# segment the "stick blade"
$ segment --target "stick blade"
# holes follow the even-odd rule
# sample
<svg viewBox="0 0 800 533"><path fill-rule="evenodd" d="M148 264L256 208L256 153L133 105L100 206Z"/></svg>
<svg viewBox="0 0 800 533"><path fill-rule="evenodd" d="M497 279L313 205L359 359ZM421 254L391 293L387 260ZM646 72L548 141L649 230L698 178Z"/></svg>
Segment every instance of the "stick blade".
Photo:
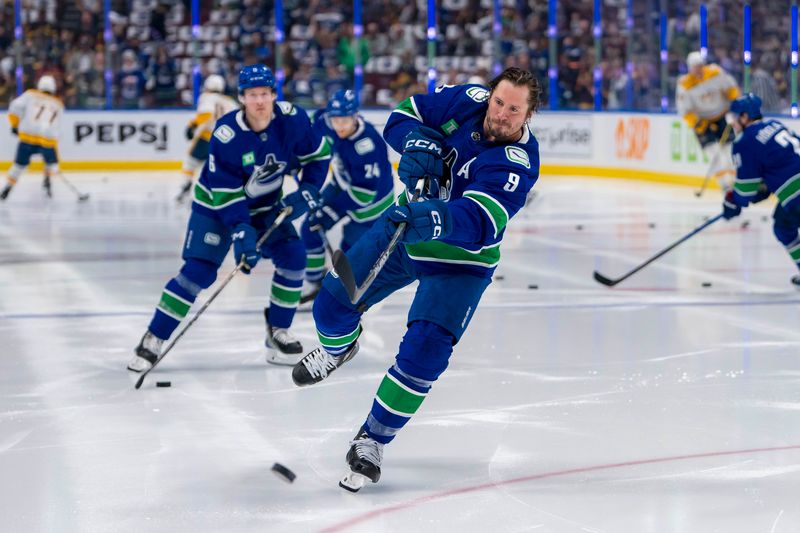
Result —
<svg viewBox="0 0 800 533"><path fill-rule="evenodd" d="M333 269L333 274L337 277L347 293L351 303L355 304L357 300L356 293L357 287L355 278L349 261L344 253L340 250L336 250L333 255L332 259Z"/></svg>
<svg viewBox="0 0 800 533"><path fill-rule="evenodd" d="M144 372L139 378L136 383L134 388L136 389L134 390L139 390L141 387L146 377L147 373L148 372Z"/></svg>
<svg viewBox="0 0 800 533"><path fill-rule="evenodd" d="M597 271L594 271L593 276L595 280L599 283L603 284L603 285L611 287L617 284L621 280L613 280L601 274Z"/></svg>

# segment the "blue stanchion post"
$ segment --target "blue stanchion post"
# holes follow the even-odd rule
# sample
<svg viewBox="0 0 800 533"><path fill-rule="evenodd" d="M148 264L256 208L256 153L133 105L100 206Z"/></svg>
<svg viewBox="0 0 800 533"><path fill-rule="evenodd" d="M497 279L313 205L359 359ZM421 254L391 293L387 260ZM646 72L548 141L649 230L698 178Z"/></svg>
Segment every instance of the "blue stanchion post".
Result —
<svg viewBox="0 0 800 533"><path fill-rule="evenodd" d="M798 53L798 9L796 0L794 0L791 9L791 38L790 36L791 45L791 116L796 118L798 115L797 90Z"/></svg>
<svg viewBox="0 0 800 533"><path fill-rule="evenodd" d="M202 80L202 76L199 58L200 38L200 9L199 0L191 0L191 17L192 23L191 27L192 41L192 86L193 104L196 108L200 96Z"/></svg>
<svg viewBox="0 0 800 533"><path fill-rule="evenodd" d="M667 82L668 52L667 19L667 15L663 8L663 1L662 4L662 9L660 13L660 42L661 84L661 112L667 112L668 110L669 99L667 94L668 86Z"/></svg>
<svg viewBox="0 0 800 533"><path fill-rule="evenodd" d="M549 91L549 107L552 111L558 109L558 77L557 40L558 33L557 30L557 16L558 0L549 0L548 5L548 27L547 31L549 52L548 67Z"/></svg>
<svg viewBox="0 0 800 533"><path fill-rule="evenodd" d="M501 60L501 36L502 30L501 11L500 0L493 0L493 22L492 26L493 44L493 60L492 71L494 76L499 75L502 69Z"/></svg>
<svg viewBox="0 0 800 533"><path fill-rule="evenodd" d="M625 25L626 29L626 58L625 67L628 79L626 86L626 108L630 110L634 105L634 72L633 49L634 26L633 9L633 0L627 0Z"/></svg>
<svg viewBox="0 0 800 533"><path fill-rule="evenodd" d="M437 84L437 72L435 67L436 45L437 32L436 27L436 5L435 0L428 0L427 5L427 60L428 70L427 74L428 82L428 92L433 93Z"/></svg>
<svg viewBox="0 0 800 533"><path fill-rule="evenodd" d="M363 35L362 4L362 0L354 0L354 15L353 34L355 46L354 60L354 85L357 101L361 102L361 93L363 85L363 65L364 59L361 54L361 47Z"/></svg>
<svg viewBox="0 0 800 533"><path fill-rule="evenodd" d="M594 110L599 112L602 108L602 68L601 64L602 58L602 51L601 47L602 37L602 0L594 0L593 32L595 55L595 59L593 72L594 92Z"/></svg>
<svg viewBox="0 0 800 533"><path fill-rule="evenodd" d="M283 5L282 0L276 0L274 8L275 10L275 65L276 91L278 100L283 100L283 89L285 78L285 72L282 65L282 47L285 37L283 19Z"/></svg>
<svg viewBox="0 0 800 533"><path fill-rule="evenodd" d="M708 51L708 39L707 16L707 8L705 4L701 4L699 13L700 15L700 53L704 61L707 59Z"/></svg>
<svg viewBox="0 0 800 533"><path fill-rule="evenodd" d="M743 24L744 44L743 51L744 73L743 89L745 93L749 93L750 83L751 53L751 8L749 4L745 4L743 14Z"/></svg>
<svg viewBox="0 0 800 533"><path fill-rule="evenodd" d="M104 52L104 66L103 70L104 76L105 109L111 109L113 106L113 71L111 67L112 59L111 47L113 39L113 35L111 27L110 16L111 9L110 0L104 0L104 29L103 36L105 49Z"/></svg>
<svg viewBox="0 0 800 533"><path fill-rule="evenodd" d="M21 0L15 0L14 6L15 20L15 27L14 31L15 43L15 60L16 64L15 68L16 94L18 96L24 91L23 78L22 55L22 47L23 31L21 13Z"/></svg>

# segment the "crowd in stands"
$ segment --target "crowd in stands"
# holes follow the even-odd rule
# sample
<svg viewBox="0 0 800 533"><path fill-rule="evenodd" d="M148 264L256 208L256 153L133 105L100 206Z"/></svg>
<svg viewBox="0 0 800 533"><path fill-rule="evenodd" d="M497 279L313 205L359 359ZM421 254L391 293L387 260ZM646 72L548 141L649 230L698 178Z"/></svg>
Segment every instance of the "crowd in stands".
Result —
<svg viewBox="0 0 800 533"><path fill-rule="evenodd" d="M111 71L112 107L124 109L192 107L192 72L196 59L203 77L217 72L226 78L230 92L235 91L237 71L242 65L259 62L274 68L279 56L286 75L284 97L308 108L320 108L332 91L352 85L357 54L365 64L362 101L365 106L390 107L409 95L427 90L426 0L363 0L364 37L359 48L353 36L353 0L283 0L286 41L277 55L274 43L274 2L262 0L200 0L200 35L192 37L190 0L111 0L109 43L104 36L104 0L23 0L23 39L14 42L14 2L2 2L0 9L0 107L5 107L16 92L15 69L20 58L25 89L33 86L41 74L54 74L67 108L102 108L107 105L105 71L107 63ZM594 67L602 74L602 109L660 110L662 93L657 2L633 2L633 32L627 31L627 0L603 0L602 46L596 47L592 29L593 0L559 0L557 49L558 86L556 101L560 109L593 109L595 100ZM439 83L487 82L498 58L500 67L515 65L531 69L542 80L547 105L549 52L547 1L502 0L502 30L498 41L492 37L492 0L438 0L436 63ZM752 89L760 93L768 111L786 111L790 96L789 8L778 2L753 3L753 48ZM717 62L742 84L742 6L736 1L708 0L709 59ZM670 106L674 106L675 79L686 71L685 55L699 47L699 0L667 3L669 46L666 83Z"/></svg>

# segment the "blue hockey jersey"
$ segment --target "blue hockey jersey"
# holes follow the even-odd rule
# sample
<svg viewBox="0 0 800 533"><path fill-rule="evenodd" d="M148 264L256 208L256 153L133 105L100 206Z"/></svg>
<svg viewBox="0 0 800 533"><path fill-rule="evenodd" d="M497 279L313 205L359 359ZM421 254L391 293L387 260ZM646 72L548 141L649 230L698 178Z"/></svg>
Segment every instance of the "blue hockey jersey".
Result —
<svg viewBox="0 0 800 533"><path fill-rule="evenodd" d="M217 121L209 146L209 156L194 190L193 211L217 218L230 227L243 223L250 223L252 217L274 208L281 198L283 181L292 164L297 163L303 170L302 181L321 187L326 177L331 149L328 140L313 131L307 113L301 108L282 101L275 104L273 119L263 132L253 132L244 120L244 111L240 110L226 114Z"/></svg>
<svg viewBox="0 0 800 533"><path fill-rule="evenodd" d="M386 144L372 124L357 115L357 129L350 137L343 139L336 134L331 125L327 113L318 113L314 118L313 127L316 132L328 138L333 153L331 165L334 182L341 192L328 204L340 215L347 214L354 222L367 222L375 219L394 202L394 181Z"/></svg>
<svg viewBox="0 0 800 533"><path fill-rule="evenodd" d="M412 96L403 101L391 114L384 130L384 137L389 145L401 153L404 136L421 123L446 135L443 151L445 166L444 186L449 195L448 206L453 218L453 232L445 239L406 245L407 254L424 271L433 273L453 271L468 272L490 278L500 258L500 245L508 222L525 204L527 194L539 177L539 156L538 143L526 123L519 141L507 144L484 141L483 122L488 105L489 89L479 85L441 86L432 94Z"/></svg>
<svg viewBox="0 0 800 533"><path fill-rule="evenodd" d="M779 121L770 119L756 122L746 127L734 142L732 150L734 164L736 168L736 176L733 199L737 205L746 206L757 194L762 183L771 192L776 195L781 206L786 209L797 209L800 205L800 138Z"/></svg>

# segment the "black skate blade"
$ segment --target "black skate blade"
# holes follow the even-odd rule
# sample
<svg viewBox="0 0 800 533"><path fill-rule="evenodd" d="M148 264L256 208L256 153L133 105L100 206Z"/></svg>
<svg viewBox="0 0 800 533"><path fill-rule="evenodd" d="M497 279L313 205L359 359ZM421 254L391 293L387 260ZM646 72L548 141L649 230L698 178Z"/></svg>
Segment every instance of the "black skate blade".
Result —
<svg viewBox="0 0 800 533"><path fill-rule="evenodd" d="M355 493L359 492L361 487L357 488L352 488L346 485L341 481L339 481L339 487L344 489L348 491L348 492Z"/></svg>

